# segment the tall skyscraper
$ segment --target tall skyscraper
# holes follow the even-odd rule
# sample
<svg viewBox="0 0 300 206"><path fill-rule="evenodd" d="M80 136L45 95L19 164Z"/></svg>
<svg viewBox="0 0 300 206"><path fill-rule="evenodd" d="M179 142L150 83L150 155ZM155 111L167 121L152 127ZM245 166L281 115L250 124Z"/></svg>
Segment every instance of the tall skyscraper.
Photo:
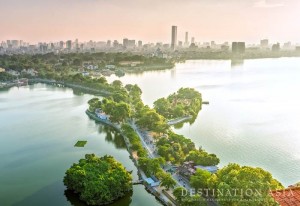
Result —
<svg viewBox="0 0 300 206"><path fill-rule="evenodd" d="M171 45L171 49L174 50L177 44L177 26L172 26L172 30Z"/></svg>
<svg viewBox="0 0 300 206"><path fill-rule="evenodd" d="M233 42L232 45L232 52L235 54L241 54L245 53L246 45L245 47L245 42Z"/></svg>
<svg viewBox="0 0 300 206"><path fill-rule="evenodd" d="M188 38L188 32L185 32L185 44L184 42L185 46L187 46L189 45Z"/></svg>

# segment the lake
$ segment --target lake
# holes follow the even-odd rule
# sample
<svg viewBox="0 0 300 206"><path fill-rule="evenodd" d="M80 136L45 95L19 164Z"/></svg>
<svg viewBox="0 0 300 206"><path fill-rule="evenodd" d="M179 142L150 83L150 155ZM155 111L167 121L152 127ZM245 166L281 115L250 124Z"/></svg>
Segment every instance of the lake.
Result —
<svg viewBox="0 0 300 206"><path fill-rule="evenodd" d="M126 167L129 171L133 170L134 181L138 179L137 170L133 163L130 159L123 138L113 130L96 123L88 118L84 111L88 108L87 101L94 96L74 93L72 89L64 88L58 88L41 84L17 88L15 87L5 91L0 91L0 156L2 157L0 163L0 206L7 206L11 205L18 206L26 206L41 205L45 206L62 205L86 206L73 195L69 193L65 193L65 188L63 184L63 179L65 171L75 162L84 157L85 153L94 153L99 156L107 154L112 155ZM148 206L153 206L162 205L155 198L146 191L142 185L133 186L133 194L129 195L112 205L137 206L143 205ZM73 145L79 140L88 140L87 145L83 148L77 148Z"/></svg>
<svg viewBox="0 0 300 206"><path fill-rule="evenodd" d="M203 100L210 101L210 105L204 105L196 120L192 125L186 124L181 128L174 131L194 140L197 146L201 146L209 152L217 154L221 160L220 166L224 166L231 162L263 168L269 171L281 182L286 186L300 181L300 106L300 58L280 58L276 59L261 59L232 62L228 60L198 60L177 64L175 68L170 70L149 72L138 74L132 74L119 78L112 76L107 80L120 79L124 84L135 83L139 85L143 92L142 98L148 105L153 106L153 102L160 97L164 97L176 91L181 87L192 87L202 93Z"/></svg>
<svg viewBox="0 0 300 206"><path fill-rule="evenodd" d="M281 58L279 59L262 59L233 63L229 61L199 60L177 64L175 68L170 70L147 72L140 74L132 74L119 78L112 76L108 78L110 82L118 78L125 83L137 84L143 89L143 101L151 106L156 99L166 96L176 91L181 87L192 87L202 93L203 100L210 101L210 105L204 105L196 120L193 124L186 123L173 128L176 132L192 139L195 143L210 152L217 154L221 160L220 168L230 162L261 167L271 172L273 176L286 186L300 181L300 108L300 94L298 90L300 86L300 58ZM87 153L94 153L100 156L107 154L112 155L129 170L133 170L134 179L137 179L137 170L130 159L122 138L118 133L91 120L86 116L87 102L93 96L80 93L67 88L61 88L39 84L0 91L0 153L1 157L0 166L0 205L30 206L35 205L69 205L84 206L73 194L65 193L65 188L62 182L65 170ZM150 206L160 205L153 196L147 193L142 185L134 187L134 192L113 205ZM74 144L79 140L88 140L87 145L83 148L75 148Z"/></svg>

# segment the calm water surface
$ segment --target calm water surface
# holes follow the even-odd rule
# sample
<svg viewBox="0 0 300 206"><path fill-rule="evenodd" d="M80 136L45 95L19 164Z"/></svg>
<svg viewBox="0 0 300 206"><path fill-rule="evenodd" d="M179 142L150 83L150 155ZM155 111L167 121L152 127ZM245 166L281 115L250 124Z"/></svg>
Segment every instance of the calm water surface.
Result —
<svg viewBox="0 0 300 206"><path fill-rule="evenodd" d="M193 125L186 124L175 131L192 139L198 146L202 146L207 150L218 155L221 160L220 167L232 162L236 162L244 165L259 166L269 171L286 186L300 181L300 91L300 58L281 58L279 59L269 59L247 60L236 65L228 61L199 60L178 64L174 69L166 71L159 71L128 75L119 79L125 83L136 83L143 89L143 100L150 105L158 98L166 96L182 87L192 87L202 93L203 99L209 101L210 105L205 105ZM108 81L116 79L113 75Z"/></svg>
<svg viewBox="0 0 300 206"><path fill-rule="evenodd" d="M142 74L134 74L119 78L125 83L136 83L143 89L143 100L150 105L158 98L166 96L182 87L193 87L202 93L203 99L209 101L211 105L205 105L195 121L191 126L188 122L175 131L190 138L199 146L202 146L210 152L216 153L221 159L220 167L232 162L236 162L244 165L259 166L271 172L276 178L287 186L300 181L300 106L300 58L283 58L275 59L245 60L243 64L232 66L230 61L189 61L183 64L178 64L174 69L166 71L147 72ZM84 205L71 195L65 192L65 188L62 183L65 170L87 153L95 153L99 155L109 154L114 156L126 166L128 170L133 170L134 178L137 178L136 169L130 159L122 139L117 133L97 124L86 116L84 112L87 107L87 101L93 96L77 94L70 89L49 86L39 84L32 86L11 89L7 91L0 91L0 173L0 205L18 205L22 206L43 205ZM155 199L145 191L143 186L134 186L134 193L114 205L152 205L160 205ZM83 148L73 148L77 140L87 140L88 144ZM109 82L118 78L111 76Z"/></svg>
<svg viewBox="0 0 300 206"><path fill-rule="evenodd" d="M1 158L0 165L0 206L7 206L11 205L20 206L32 206L36 205L51 206L73 205L80 206L86 205L76 199L73 194L66 193L62 181L65 172L73 163L84 157L85 153L94 153L100 156L107 154L113 155L116 159L124 164L128 170L133 170L134 179L137 179L137 170L130 159L124 143L122 137L115 132L89 119L85 114L87 107L87 101L93 96L87 95L74 94L72 89L60 88L38 84L37 85L18 88L12 88L7 91L0 91L0 154ZM113 205L136 206L144 205L149 206L156 205L160 205L153 196L147 193L143 186L134 186L133 194L129 195ZM87 140L88 142L84 148L75 148L73 145L79 140Z"/></svg>

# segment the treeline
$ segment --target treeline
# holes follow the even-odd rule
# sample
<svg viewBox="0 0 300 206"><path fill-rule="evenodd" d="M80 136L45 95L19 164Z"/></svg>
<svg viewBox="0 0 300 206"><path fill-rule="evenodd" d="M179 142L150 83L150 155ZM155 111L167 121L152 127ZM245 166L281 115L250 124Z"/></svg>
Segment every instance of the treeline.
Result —
<svg viewBox="0 0 300 206"><path fill-rule="evenodd" d="M149 66L154 65L173 66L174 64L173 60L168 60L163 58L153 57L148 57L141 55L136 55L129 53L109 53L101 52L99 53L80 53L58 54L51 53L31 55L27 54L17 55L0 55L0 67L15 70L20 72L24 69L28 69L32 68L39 72L39 77L44 78L54 78L60 76L66 76L74 74L74 72L78 72L78 69L82 68L83 63L89 63L93 65L98 66L99 70L104 69L106 65L112 64L118 66L121 61L138 61L143 62L143 65ZM134 66L130 69L134 71ZM141 68L136 68L140 72Z"/></svg>

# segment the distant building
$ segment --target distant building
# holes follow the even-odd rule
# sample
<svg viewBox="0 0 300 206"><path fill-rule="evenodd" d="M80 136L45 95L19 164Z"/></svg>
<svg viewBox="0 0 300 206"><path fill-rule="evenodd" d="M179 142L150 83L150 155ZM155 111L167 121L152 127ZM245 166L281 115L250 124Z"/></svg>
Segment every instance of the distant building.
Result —
<svg viewBox="0 0 300 206"><path fill-rule="evenodd" d="M230 50L229 49L229 46L225 44L221 45L221 50L226 51Z"/></svg>
<svg viewBox="0 0 300 206"><path fill-rule="evenodd" d="M245 42L233 42L232 45L232 53L237 54L241 54L245 53L246 45L245 47Z"/></svg>
<svg viewBox="0 0 300 206"><path fill-rule="evenodd" d="M172 30L171 41L171 49L174 50L177 44L177 26L172 26Z"/></svg>
<svg viewBox="0 0 300 206"><path fill-rule="evenodd" d="M186 162L185 162L179 167L178 168L179 173L183 176L189 179L190 177L191 176L195 174L197 169L199 169L207 171L213 174L217 172L218 168L217 166L210 166L194 165L196 164L192 161L188 161Z"/></svg>
<svg viewBox="0 0 300 206"><path fill-rule="evenodd" d="M272 46L272 50L273 52L277 52L280 51L280 45L278 42L277 44L273 44Z"/></svg>
<svg viewBox="0 0 300 206"><path fill-rule="evenodd" d="M108 115L100 109L96 109L95 112L96 116L102 120L109 120L109 115Z"/></svg>
<svg viewBox="0 0 300 206"><path fill-rule="evenodd" d="M119 47L119 42L116 40L114 40L113 45L114 49L115 48Z"/></svg>
<svg viewBox="0 0 300 206"><path fill-rule="evenodd" d="M59 44L60 49L63 49L64 47L64 42L62 41L60 41Z"/></svg>
<svg viewBox="0 0 300 206"><path fill-rule="evenodd" d="M89 76L89 72L84 71L83 73L82 71L82 76Z"/></svg>
<svg viewBox="0 0 300 206"><path fill-rule="evenodd" d="M211 43L210 44L212 48L216 46L216 45L215 41L211 41Z"/></svg>
<svg viewBox="0 0 300 206"><path fill-rule="evenodd" d="M128 42L130 41L126 38L124 38L123 41L123 45L126 49L128 46Z"/></svg>
<svg viewBox="0 0 300 206"><path fill-rule="evenodd" d="M283 48L287 50L291 49L292 45L291 42L286 42L285 44L284 42Z"/></svg>
<svg viewBox="0 0 300 206"><path fill-rule="evenodd" d="M195 43L195 38L193 36L191 39L191 44Z"/></svg>
<svg viewBox="0 0 300 206"><path fill-rule="evenodd" d="M135 41L136 40L128 40L128 47L130 48L134 48L136 46Z"/></svg>
<svg viewBox="0 0 300 206"><path fill-rule="evenodd" d="M260 41L260 44L261 48L268 48L269 46L269 40L268 39L264 39Z"/></svg>
<svg viewBox="0 0 300 206"><path fill-rule="evenodd" d="M66 48L69 50L73 49L72 48L72 41L70 40L69 39L66 43Z"/></svg>
<svg viewBox="0 0 300 206"><path fill-rule="evenodd" d="M107 47L111 47L111 40L108 40L106 44Z"/></svg>
<svg viewBox="0 0 300 206"><path fill-rule="evenodd" d="M20 72L13 70L9 70L6 72L14 76L19 76L20 74Z"/></svg>
<svg viewBox="0 0 300 206"><path fill-rule="evenodd" d="M185 46L189 46L188 36L188 32L185 32L185 40L184 44Z"/></svg>
<svg viewBox="0 0 300 206"><path fill-rule="evenodd" d="M296 46L295 50L298 52L300 52L300 46Z"/></svg>
<svg viewBox="0 0 300 206"><path fill-rule="evenodd" d="M117 67L114 65L106 65L105 68L108 69L115 69Z"/></svg>
<svg viewBox="0 0 300 206"><path fill-rule="evenodd" d="M138 41L138 47L142 47L143 45L142 41L140 41L142 40Z"/></svg>

